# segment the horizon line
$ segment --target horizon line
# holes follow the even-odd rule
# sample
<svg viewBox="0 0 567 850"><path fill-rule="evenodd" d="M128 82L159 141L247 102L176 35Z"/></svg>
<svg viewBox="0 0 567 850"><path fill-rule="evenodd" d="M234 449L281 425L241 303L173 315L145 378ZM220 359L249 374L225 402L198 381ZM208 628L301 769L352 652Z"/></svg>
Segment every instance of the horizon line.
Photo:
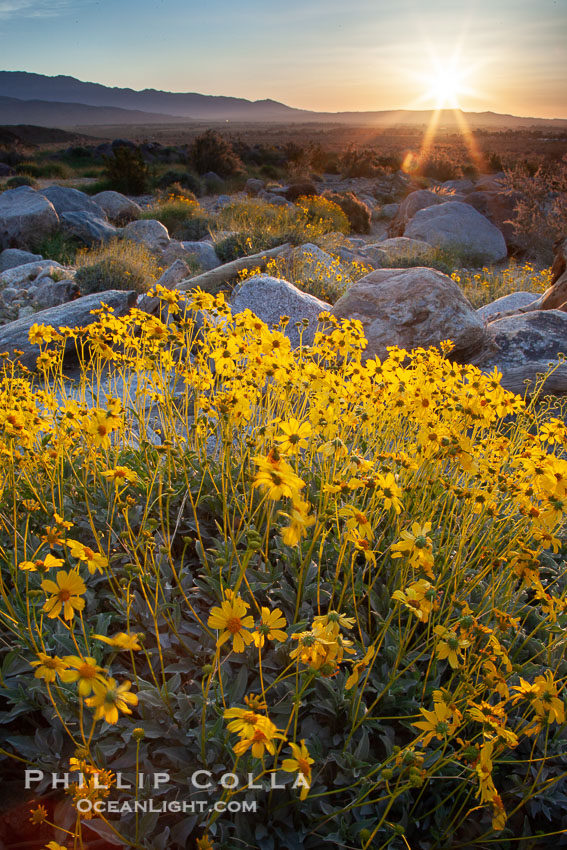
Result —
<svg viewBox="0 0 567 850"><path fill-rule="evenodd" d="M69 74L46 74L34 71L0 69L0 73L13 74L24 74L42 77L53 80L60 78L73 80L86 85L96 85L106 89L122 91L130 91L136 94L142 94L146 92L154 92L158 94L189 95L197 95L202 97L225 98L243 101L252 104L271 102L288 109L315 115L327 115L331 116L350 115L360 115L360 116L403 112L408 113L453 113L458 112L474 115L493 115L526 120L567 121L567 117L551 116L521 115L505 112L498 112L493 109L476 110L460 107L431 107L423 109L414 109L406 107L401 107L386 109L374 109L359 110L339 109L334 111L309 109L293 106L270 97L260 98L253 100L238 95L216 94L205 94L195 91L174 91L166 89L148 88L137 89L127 86L109 85L91 80L84 80ZM163 117L184 117L182 116L169 116L165 112ZM31 102L20 98L11 98L25 102ZM42 101L40 97L30 99ZM58 102L45 100L42 102ZM2 95L7 97L11 95Z"/></svg>

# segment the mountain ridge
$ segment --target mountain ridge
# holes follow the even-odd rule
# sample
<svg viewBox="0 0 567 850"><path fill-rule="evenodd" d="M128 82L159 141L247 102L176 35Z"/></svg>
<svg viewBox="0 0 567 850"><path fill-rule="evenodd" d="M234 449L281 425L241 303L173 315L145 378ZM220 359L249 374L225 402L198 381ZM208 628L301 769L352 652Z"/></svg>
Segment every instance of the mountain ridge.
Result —
<svg viewBox="0 0 567 850"><path fill-rule="evenodd" d="M397 110L318 112L295 108L269 98L255 101L222 95L205 95L194 92L170 92L154 89L137 90L81 81L69 75L48 76L24 71L0 71L0 123L43 123L34 119L34 110L47 121L56 122L55 126L70 126L82 124L131 124L206 120L217 121L364 124L380 127L423 125L429 123L435 110ZM567 119L553 118L537 118L498 113L488 110L481 112L458 111L473 129L503 127L517 128L540 127L567 127ZM459 122L451 110L441 110L443 126L458 126ZM113 117L92 111L97 109L118 110Z"/></svg>

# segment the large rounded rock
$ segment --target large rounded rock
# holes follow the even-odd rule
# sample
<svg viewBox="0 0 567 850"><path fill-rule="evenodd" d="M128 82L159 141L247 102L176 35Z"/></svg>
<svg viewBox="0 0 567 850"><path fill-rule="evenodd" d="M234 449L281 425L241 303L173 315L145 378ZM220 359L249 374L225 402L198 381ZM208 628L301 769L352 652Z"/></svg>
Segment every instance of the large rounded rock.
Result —
<svg viewBox="0 0 567 850"><path fill-rule="evenodd" d="M59 218L55 209L49 200L43 195L27 186L23 186L15 189L6 191L0 194L0 248L27 248L32 247L59 228Z"/></svg>
<svg viewBox="0 0 567 850"><path fill-rule="evenodd" d="M458 201L445 203L419 210L405 228L404 236L424 241L434 246L446 249L454 249L468 256L474 264L491 263L504 259L507 255L507 247L502 233L486 218L469 205Z"/></svg>
<svg viewBox="0 0 567 850"><path fill-rule="evenodd" d="M440 194L427 190L418 190L409 194L400 204L396 215L391 222L388 228L388 237L398 237L403 236L407 224L419 210L425 208L442 203L447 199Z"/></svg>
<svg viewBox="0 0 567 850"><path fill-rule="evenodd" d="M93 196L93 200L103 209L108 219L115 225L124 225L132 221L139 219L142 214L142 210L139 205L122 194L118 192L109 190L110 191L104 191Z"/></svg>
<svg viewBox="0 0 567 850"><path fill-rule="evenodd" d="M522 193L515 191L492 192L476 191L467 196L465 203L469 204L495 225L502 233L509 249L514 252L521 252L525 247L521 237L516 231L513 224L516 206L525 197Z"/></svg>
<svg viewBox="0 0 567 850"><path fill-rule="evenodd" d="M518 366L531 362L544 361L548 362L557 360L558 353L562 352L567 356L567 313L557 310L538 310L502 318L490 323L487 328L488 338L488 346L486 350L486 360L502 369Z"/></svg>
<svg viewBox="0 0 567 850"><path fill-rule="evenodd" d="M136 303L138 296L137 292L111 290L106 292L90 294L67 303L49 308L9 323L0 328L0 351L12 354L17 350L23 352L18 357L19 361L29 368L34 368L40 349L39 345L29 342L29 330L33 324L45 324L57 330L61 327L84 327L97 322L97 317L92 313L104 304L113 310L115 316L125 316ZM77 348L72 339L66 342L66 351L70 353Z"/></svg>
<svg viewBox="0 0 567 850"><path fill-rule="evenodd" d="M513 392L524 394L527 381L533 390L539 376L549 371L551 366L555 372L545 383L544 391L552 394L563 395L567 394L567 366L559 362L559 352L567 354L567 313L557 310L537 310L526 313L520 313L491 322L487 327L488 343L482 355L476 358L475 364L486 371L497 367L502 373L502 385Z"/></svg>
<svg viewBox="0 0 567 850"><path fill-rule="evenodd" d="M450 339L456 345L451 357L465 362L482 349L485 339L484 325L456 283L441 273L432 269L416 267L407 269L382 269L372 272L351 286L330 311L335 317L361 321L368 343L364 357L387 357L387 346L396 345L408 350L420 347L438 346L442 340Z"/></svg>
<svg viewBox="0 0 567 850"><path fill-rule="evenodd" d="M53 185L42 190L42 194L52 203L58 215L69 212L86 212L98 218L105 220L106 216L103 209L92 199L84 192L71 188Z"/></svg>
<svg viewBox="0 0 567 850"><path fill-rule="evenodd" d="M160 222L156 220L146 219L132 222L122 229L122 235L125 239L144 244L151 251L155 253L159 253L167 248L171 242L167 228Z"/></svg>
<svg viewBox="0 0 567 850"><path fill-rule="evenodd" d="M303 292L287 281L266 275L258 275L244 281L235 289L231 301L232 314L235 315L248 309L269 325L278 323L283 315L290 318L284 333L290 340L293 347L298 347L301 341L304 345L312 345L317 326L319 313L330 310L330 305L307 293ZM300 322L307 318L308 323L301 336L295 322Z"/></svg>

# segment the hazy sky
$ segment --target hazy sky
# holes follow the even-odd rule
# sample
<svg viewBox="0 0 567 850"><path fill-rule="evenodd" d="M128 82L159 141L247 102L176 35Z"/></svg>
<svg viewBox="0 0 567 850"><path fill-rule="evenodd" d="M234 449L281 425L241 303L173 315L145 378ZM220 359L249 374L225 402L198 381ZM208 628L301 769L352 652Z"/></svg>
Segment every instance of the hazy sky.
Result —
<svg viewBox="0 0 567 850"><path fill-rule="evenodd" d="M49 75L63 74L115 86L232 95L254 100L270 97L293 106L326 111L432 107L436 101L454 101L465 109L494 111L522 115L567 118L567 0L199 0L45 0L0 0L0 69L32 71Z"/></svg>

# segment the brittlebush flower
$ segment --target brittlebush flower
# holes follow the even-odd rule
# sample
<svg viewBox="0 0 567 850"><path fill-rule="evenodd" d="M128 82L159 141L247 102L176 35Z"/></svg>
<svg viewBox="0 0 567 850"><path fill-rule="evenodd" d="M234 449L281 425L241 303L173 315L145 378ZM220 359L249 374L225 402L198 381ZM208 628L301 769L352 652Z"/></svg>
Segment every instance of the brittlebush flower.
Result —
<svg viewBox="0 0 567 850"><path fill-rule="evenodd" d="M421 567L428 576L433 578L432 568L434 563L434 559L432 551L433 545L431 539L427 536L431 528L431 523L427 522L420 526L418 522L413 523L411 532L406 530L401 533L402 540L391 546L392 558L399 558L405 555L414 566Z"/></svg>
<svg viewBox="0 0 567 850"><path fill-rule="evenodd" d="M376 652L375 647L371 646L368 649L364 657L353 665L351 673L345 684L345 689L349 690L357 684L361 673L370 663Z"/></svg>
<svg viewBox="0 0 567 850"><path fill-rule="evenodd" d="M106 557L99 553L94 552L91 548L80 542L73 539L67 538L65 542L70 551L71 556L86 563L89 573L92 574L96 571L102 572L104 567L108 565Z"/></svg>
<svg viewBox="0 0 567 850"><path fill-rule="evenodd" d="M38 825L43 823L47 818L47 810L43 805L39 804L36 809L30 809L30 815L31 815L29 819L31 823Z"/></svg>
<svg viewBox="0 0 567 850"><path fill-rule="evenodd" d="M247 615L247 611L250 606L239 597L231 597L223 601L221 607L212 607L207 626L222 631L217 640L217 647L221 646L227 641L232 639L234 652L241 652L253 641L253 635L247 630L254 628L254 620L251 615Z"/></svg>
<svg viewBox="0 0 567 850"><path fill-rule="evenodd" d="M250 737L253 733L258 719L263 716L259 714L251 708L247 709L237 708L231 708L224 711L224 718L230 721L227 726L228 730L232 732L236 732L241 737Z"/></svg>
<svg viewBox="0 0 567 850"><path fill-rule="evenodd" d="M431 584L423 579L420 580L407 587L405 591L397 590L392 595L392 599L402 603L422 622L427 622L429 618L435 596L435 591Z"/></svg>
<svg viewBox="0 0 567 850"><path fill-rule="evenodd" d="M103 477L114 482L116 486L125 483L135 483L138 479L137 473L124 466L118 466L112 469L102 472Z"/></svg>
<svg viewBox="0 0 567 850"><path fill-rule="evenodd" d="M279 427L284 434L276 438L280 445L281 451L285 453L297 453L299 450L308 446L308 438L312 432L311 426L308 422L300 423L296 418L291 418L286 422L282 422Z"/></svg>
<svg viewBox="0 0 567 850"><path fill-rule="evenodd" d="M271 612L267 607L261 607L261 620L253 634L253 640L256 647L263 647L266 640L275 640L283 643L287 638L287 634L281 630L287 626L287 622L280 608L276 608Z"/></svg>
<svg viewBox="0 0 567 850"><path fill-rule="evenodd" d="M127 650L132 650L136 651L142 648L139 642L139 634L129 634L122 632L120 632L111 637L98 634L93 634L92 637L118 649Z"/></svg>
<svg viewBox="0 0 567 850"><path fill-rule="evenodd" d="M92 692L94 681L105 681L102 675L105 671L103 667L98 666L95 659L91 657L82 658L78 656L65 656L63 659L69 668L60 673L61 681L68 683L77 682L79 695L86 698Z"/></svg>
<svg viewBox="0 0 567 850"><path fill-rule="evenodd" d="M456 726L452 710L445 702L435 702L433 711L426 710L422 707L420 711L425 719L411 724L426 733L423 739L423 746L427 746L433 737L443 740L455 730Z"/></svg>
<svg viewBox="0 0 567 850"><path fill-rule="evenodd" d="M265 750L271 755L275 755L275 743L276 739L280 739L285 740L285 737L267 717L263 716L258 716L254 724L254 728L252 734L246 737L241 738L239 742L233 746L234 753L239 756L244 754L251 747L252 756L256 758L262 758Z"/></svg>
<svg viewBox="0 0 567 850"><path fill-rule="evenodd" d="M62 566L64 564L64 560L60 558L56 558L48 553L44 559L38 559L34 561L23 561L18 565L21 570L32 572L39 572L44 573L53 568Z"/></svg>
<svg viewBox="0 0 567 850"><path fill-rule="evenodd" d="M492 771L493 767L492 758L494 743L493 741L487 741L481 748L478 760L475 768L479 782L479 788L475 796L480 797L481 803L491 803L496 796L497 792L492 779Z"/></svg>
<svg viewBox="0 0 567 850"><path fill-rule="evenodd" d="M440 660L447 659L452 669L457 669L462 659L462 650L470 645L470 641L465 638L459 638L456 633L440 625L434 627L434 632L445 639L437 643L436 655Z"/></svg>
<svg viewBox="0 0 567 850"><path fill-rule="evenodd" d="M64 619L71 620L75 616L75 610L79 612L83 610L86 601L80 597L86 592L86 586L83 580L75 570L67 572L62 570L57 573L55 581L47 579L41 582L41 586L50 596L44 604L43 609L47 614L48 618L56 618L63 612Z"/></svg>
<svg viewBox="0 0 567 850"><path fill-rule="evenodd" d="M119 686L113 677L106 680L95 680L91 683L94 695L85 701L88 706L95 709L94 720L104 719L108 724L114 724L118 721L119 713L132 714L130 707L138 704L138 698L136 694L130 693L131 682L123 681Z"/></svg>
<svg viewBox="0 0 567 850"><path fill-rule="evenodd" d="M307 529L315 524L315 517L307 515L311 504L299 499L294 499L289 513L280 510L279 514L289 519L290 525L281 529L281 538L285 545L294 546L307 534Z"/></svg>
<svg viewBox="0 0 567 850"><path fill-rule="evenodd" d="M30 662L32 666L36 668L34 675L35 678L43 678L46 682L51 683L55 681L57 676L67 669L67 663L56 655L52 657L42 652L38 652L38 660Z"/></svg>
<svg viewBox="0 0 567 850"><path fill-rule="evenodd" d="M303 779L300 795L300 800L304 800L308 795L312 777L311 765L314 764L314 759L311 758L308 750L303 739L299 744L289 743L293 753L293 758L284 759L282 763L282 769L287 772L297 772Z"/></svg>
<svg viewBox="0 0 567 850"><path fill-rule="evenodd" d="M285 497L298 499L299 492L305 485L295 473L290 465L280 458L276 459L260 457L255 457L255 463L259 468L254 480L254 487L258 487L266 493L267 498L275 501Z"/></svg>

